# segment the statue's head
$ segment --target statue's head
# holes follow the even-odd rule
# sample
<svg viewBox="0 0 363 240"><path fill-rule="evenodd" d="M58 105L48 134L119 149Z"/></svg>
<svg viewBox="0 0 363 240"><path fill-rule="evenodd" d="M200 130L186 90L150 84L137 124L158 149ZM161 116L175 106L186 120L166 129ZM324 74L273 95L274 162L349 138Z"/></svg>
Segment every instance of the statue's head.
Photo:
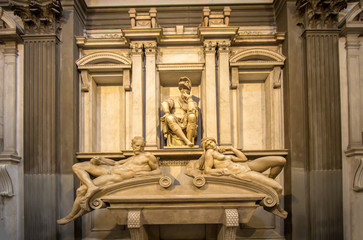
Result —
<svg viewBox="0 0 363 240"><path fill-rule="evenodd" d="M135 136L132 140L132 147L135 154L137 155L144 151L145 143L146 143L143 137L139 136Z"/></svg>
<svg viewBox="0 0 363 240"><path fill-rule="evenodd" d="M202 149L206 150L211 149L215 149L217 147L217 143L215 139L216 138L210 137L206 137L202 139L201 142Z"/></svg>
<svg viewBox="0 0 363 240"><path fill-rule="evenodd" d="M185 77L181 77L179 80L178 85L179 90L185 89L189 90L190 93L192 85L191 82L191 80L187 77L183 76Z"/></svg>

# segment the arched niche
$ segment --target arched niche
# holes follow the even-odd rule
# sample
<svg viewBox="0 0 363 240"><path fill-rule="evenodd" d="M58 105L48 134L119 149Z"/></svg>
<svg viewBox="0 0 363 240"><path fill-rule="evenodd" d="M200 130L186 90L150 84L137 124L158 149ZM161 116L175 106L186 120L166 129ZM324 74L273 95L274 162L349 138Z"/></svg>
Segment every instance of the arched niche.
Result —
<svg viewBox="0 0 363 240"><path fill-rule="evenodd" d="M235 139L237 140L238 146L244 149L281 149L284 147L283 138L283 132L282 71L286 57L274 50L265 48L249 48L235 53L230 57L231 77L234 105L234 117L237 128Z"/></svg>
<svg viewBox="0 0 363 240"><path fill-rule="evenodd" d="M80 120L81 124L80 133L80 150L84 152L118 152L126 147L125 132L125 125L126 119L125 115L126 107L126 96L125 91L130 91L131 88L130 83L131 59L121 53L104 51L98 51L87 54L76 61L76 64L80 73L81 96L80 103Z"/></svg>

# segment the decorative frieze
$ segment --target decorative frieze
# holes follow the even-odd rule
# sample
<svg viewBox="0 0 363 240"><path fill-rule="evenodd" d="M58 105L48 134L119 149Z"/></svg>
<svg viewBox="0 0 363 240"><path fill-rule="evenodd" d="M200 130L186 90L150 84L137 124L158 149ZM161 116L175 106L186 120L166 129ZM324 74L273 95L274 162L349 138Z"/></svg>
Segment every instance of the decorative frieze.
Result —
<svg viewBox="0 0 363 240"><path fill-rule="evenodd" d="M37 1L33 0L29 0L26 4L22 1L14 0L16 1L10 1L10 4L15 15L21 17L24 23L25 33L28 34L58 34L61 28L60 25L60 20L62 16L63 9L60 0L55 0L51 1L47 0L39 0Z"/></svg>
<svg viewBox="0 0 363 240"><path fill-rule="evenodd" d="M300 19L298 20L300 25L306 29L322 29L335 28L338 21L338 15L341 10L347 7L347 1L345 0L326 1L314 0L297 0L296 4L298 16Z"/></svg>

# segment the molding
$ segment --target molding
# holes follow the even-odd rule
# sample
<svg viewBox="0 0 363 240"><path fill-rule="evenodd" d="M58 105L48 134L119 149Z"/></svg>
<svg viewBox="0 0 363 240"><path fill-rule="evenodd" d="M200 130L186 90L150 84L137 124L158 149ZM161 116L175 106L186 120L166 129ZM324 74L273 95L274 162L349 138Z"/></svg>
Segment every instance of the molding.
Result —
<svg viewBox="0 0 363 240"><path fill-rule="evenodd" d="M225 27L199 27L198 30L198 34L200 37L202 42L203 41L207 39L212 38L228 39L232 40L235 36L239 28L240 27L236 27L229 26Z"/></svg>
<svg viewBox="0 0 363 240"><path fill-rule="evenodd" d="M90 54L89 54L82 57L76 61L76 63L78 67L82 67L90 65L130 65L132 60L128 58L120 54L119 54L112 52L95 52ZM112 62L116 62L119 64L98 64L94 62L106 62L108 61Z"/></svg>
<svg viewBox="0 0 363 240"><path fill-rule="evenodd" d="M363 156L363 147L361 146L359 147L349 147L345 152L346 157L362 156Z"/></svg>
<svg viewBox="0 0 363 240"><path fill-rule="evenodd" d="M358 192L359 191L363 191L363 158L359 159L359 164L356 170L353 181L353 190Z"/></svg>
<svg viewBox="0 0 363 240"><path fill-rule="evenodd" d="M276 62L277 65L283 64L286 58L286 57L279 53L268 49L256 48L249 48L249 49L237 52L230 57L230 62L232 63L236 63L240 61L242 61L246 58L252 57L263 58L267 58L267 60L265 61L255 61L255 60L252 62Z"/></svg>
<svg viewBox="0 0 363 240"><path fill-rule="evenodd" d="M122 34L112 33L109 33L105 34L99 35L92 37L94 38L88 37L76 37L76 42L77 46L83 49L92 49L113 48L123 48L127 46L127 44L126 39L122 37Z"/></svg>
<svg viewBox="0 0 363 240"><path fill-rule="evenodd" d="M161 161L169 162L176 162L180 161L181 164L183 164L187 161L200 158L199 157L203 154L203 150L199 148L179 148L167 149L151 149L146 152L151 152L154 156L159 157ZM132 150L123 150L120 152L77 152L76 157L78 161L85 161L89 160L93 157L97 156L109 158L118 160L127 158L134 155ZM284 156L284 157L288 155L288 150L284 149L277 150L243 150L243 152L249 159L253 159L258 157L269 156ZM233 151L227 151L223 154L233 154Z"/></svg>
<svg viewBox="0 0 363 240"><path fill-rule="evenodd" d="M162 72L163 71L203 71L204 69L204 63L161 63L157 64L157 70Z"/></svg>
<svg viewBox="0 0 363 240"><path fill-rule="evenodd" d="M9 154L7 153L0 153L0 164L19 164L21 159L22 159L21 157L10 153Z"/></svg>
<svg viewBox="0 0 363 240"><path fill-rule="evenodd" d="M12 181L7 171L6 166L7 165L0 165L0 196L3 197L12 197L14 196L13 187Z"/></svg>
<svg viewBox="0 0 363 240"><path fill-rule="evenodd" d="M159 42L163 32L162 28L153 28L139 29L135 28L137 29L122 29L123 36L127 39L127 42L135 41L148 40L153 40Z"/></svg>

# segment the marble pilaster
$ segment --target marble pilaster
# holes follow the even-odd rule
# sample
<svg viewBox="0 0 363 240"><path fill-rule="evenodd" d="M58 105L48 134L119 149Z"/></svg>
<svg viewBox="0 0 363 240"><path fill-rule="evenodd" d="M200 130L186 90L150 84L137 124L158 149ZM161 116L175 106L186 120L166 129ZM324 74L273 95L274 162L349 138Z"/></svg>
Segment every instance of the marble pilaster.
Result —
<svg viewBox="0 0 363 240"><path fill-rule="evenodd" d="M158 115L157 100L159 85L156 79L156 50L157 52L156 42L145 42L144 44L146 57L145 62L146 71L145 90L145 102L147 106L145 109L145 133L146 147L151 148L157 148L159 143L157 133L158 119L159 119Z"/></svg>
<svg viewBox="0 0 363 240"><path fill-rule="evenodd" d="M4 99L3 105L4 115L4 121L5 125L3 130L4 136L4 148L3 153L17 155L16 137L17 135L16 126L17 92L16 85L17 87L17 75L16 77L17 69L16 63L17 59L17 53L16 42L11 42L6 45L4 52L4 76L6 76L6 81L4 81L4 91L3 95Z"/></svg>
<svg viewBox="0 0 363 240"><path fill-rule="evenodd" d="M218 120L219 134L219 140L221 146L232 146L232 127L231 104L231 97L229 67L229 59L230 51L229 49L230 43L229 39L222 41L218 41L218 110L219 122Z"/></svg>
<svg viewBox="0 0 363 240"><path fill-rule="evenodd" d="M140 42L133 42L130 44L132 49L131 51L132 67L132 83L131 87L132 95L132 111L131 132L130 136L144 136L144 118L143 114L144 108L144 104L143 91L144 83L143 79L144 75L144 68L143 59L144 55L143 50L143 44Z"/></svg>
<svg viewBox="0 0 363 240"><path fill-rule="evenodd" d="M216 51L216 47L217 43L214 41L204 41L205 63L205 84L202 85L205 87L205 95L203 101L205 101L205 105L204 116L203 120L204 132L203 136L212 137L218 140L217 127L217 107L216 84L216 61L215 57ZM206 117L206 116L208 116L208 121Z"/></svg>
<svg viewBox="0 0 363 240"><path fill-rule="evenodd" d="M361 82L360 71L360 48L361 44L359 38L359 34L347 34L346 39L347 63L348 85L348 96L349 106L348 111L349 115L348 120L349 118L349 143L348 148L363 147L362 137L363 127L363 112L362 107L363 99L361 96L362 91L360 80Z"/></svg>

